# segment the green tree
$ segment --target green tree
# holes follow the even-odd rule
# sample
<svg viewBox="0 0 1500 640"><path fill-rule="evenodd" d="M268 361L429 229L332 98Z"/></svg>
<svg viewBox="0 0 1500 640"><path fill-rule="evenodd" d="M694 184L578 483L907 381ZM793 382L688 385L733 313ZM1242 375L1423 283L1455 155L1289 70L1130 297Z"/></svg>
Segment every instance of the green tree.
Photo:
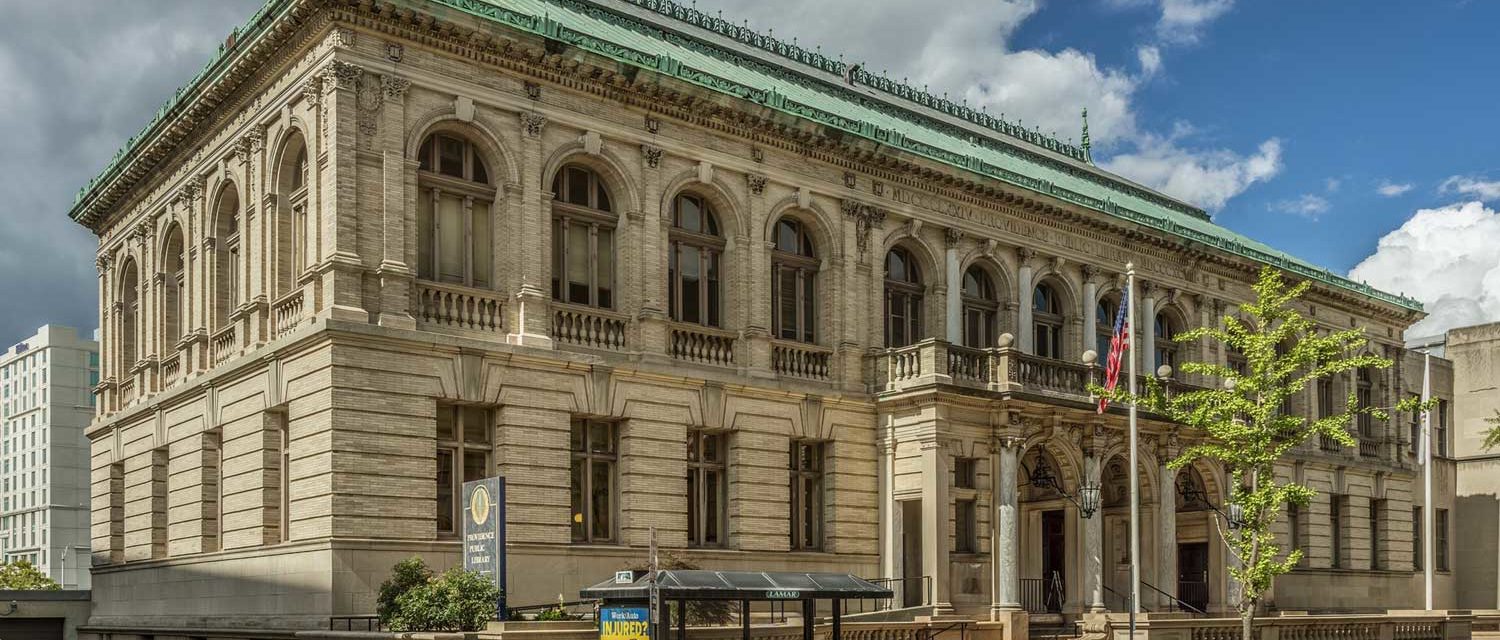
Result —
<svg viewBox="0 0 1500 640"><path fill-rule="evenodd" d="M393 619L398 613L397 602L402 595L431 581L434 575L420 556L412 556L393 565L391 577L382 583L377 594L377 614L380 624L389 627Z"/></svg>
<svg viewBox="0 0 1500 640"><path fill-rule="evenodd" d="M1483 419L1487 424L1492 425L1485 432L1485 439L1481 447L1488 449L1492 449L1500 445L1500 409L1497 409L1492 417Z"/></svg>
<svg viewBox="0 0 1500 640"><path fill-rule="evenodd" d="M393 613L390 617L389 628L393 631L453 631L470 632L483 630L488 621L495 619L500 590L491 580L476 572L453 568L408 590L397 597Z"/></svg>
<svg viewBox="0 0 1500 640"><path fill-rule="evenodd" d="M1418 399L1408 399L1391 408L1359 406L1355 393L1345 399L1342 410L1315 420L1283 411L1284 401L1321 380L1363 368L1388 368L1391 361L1363 353L1367 343L1362 329L1348 329L1319 336L1313 322L1296 311L1292 304L1310 287L1308 281L1289 287L1275 269L1263 268L1254 289L1257 300L1241 307L1244 318L1226 316L1222 327L1199 328L1177 335L1177 342L1212 340L1243 355L1248 364L1243 372L1213 363L1186 362L1179 371L1222 381L1220 386L1167 396L1153 378L1147 378L1147 389L1135 398L1142 407L1172 419L1202 438L1168 463L1174 471L1201 459L1219 462L1230 475L1230 513L1237 513L1237 522L1220 528L1225 545L1236 562L1229 572L1240 588L1236 607L1240 615L1244 640L1251 640L1255 610L1276 577L1292 570L1303 556L1300 548L1283 552L1271 529L1290 504L1305 506L1317 493L1306 485L1278 479L1273 470L1295 447L1315 436L1327 437L1347 447L1357 444L1348 429L1356 415L1369 413L1378 419L1387 419L1386 409L1421 410ZM1120 402L1133 401L1129 394L1118 390L1105 394Z"/></svg>
<svg viewBox="0 0 1500 640"><path fill-rule="evenodd" d="M60 590L61 586L26 560L17 560L12 562L0 563L0 589L7 590Z"/></svg>

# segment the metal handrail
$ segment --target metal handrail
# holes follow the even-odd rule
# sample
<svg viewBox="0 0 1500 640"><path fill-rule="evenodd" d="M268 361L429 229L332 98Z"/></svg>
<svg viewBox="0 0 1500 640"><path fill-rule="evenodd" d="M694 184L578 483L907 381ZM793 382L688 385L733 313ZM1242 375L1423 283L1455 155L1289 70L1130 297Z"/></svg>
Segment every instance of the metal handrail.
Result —
<svg viewBox="0 0 1500 640"><path fill-rule="evenodd" d="M1140 584L1149 588L1159 594L1165 596L1174 602L1181 609L1193 612L1202 615L1207 615L1207 612L1181 600L1174 596L1165 592L1151 584L1142 580Z"/></svg>

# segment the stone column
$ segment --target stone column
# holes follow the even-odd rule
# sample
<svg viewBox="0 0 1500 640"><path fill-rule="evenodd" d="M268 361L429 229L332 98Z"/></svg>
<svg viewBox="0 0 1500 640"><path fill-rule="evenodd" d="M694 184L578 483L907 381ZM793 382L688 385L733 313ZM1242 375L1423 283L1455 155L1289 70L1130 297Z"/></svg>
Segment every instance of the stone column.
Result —
<svg viewBox="0 0 1500 640"><path fill-rule="evenodd" d="M415 274L406 261L406 244L414 241L415 233L407 234L406 213L415 210L415 199L406 197L406 175L414 172L418 163L408 161L404 155L405 98L411 83L409 79L387 74L381 80L383 101L377 143L381 156L381 170L383 189L381 232L383 255L376 272L380 282L380 309L378 323L383 326L414 329L417 324L411 313L412 290ZM499 269L494 264L500 245L493 245L490 281L494 287ZM491 230L500 229L499 220L492 218ZM497 218L499 213L493 205L491 209ZM502 193L496 200L497 204L504 198Z"/></svg>
<svg viewBox="0 0 1500 640"><path fill-rule="evenodd" d="M1140 326L1138 343L1141 349L1141 368L1140 373L1147 376L1154 376L1157 368L1157 363L1155 359L1155 344L1156 336L1155 332L1156 298L1153 294L1153 288L1149 283L1141 282L1137 288L1141 297L1141 313L1136 316L1136 321Z"/></svg>
<svg viewBox="0 0 1500 640"><path fill-rule="evenodd" d="M544 260L546 251L541 242L527 242L520 247L521 263L521 279L519 289L515 294L516 312L509 317L513 319L507 339L513 344L551 348L549 308L550 302L546 273L549 263ZM547 237L546 229L550 229L550 219L538 185L544 184L541 174L545 158L542 149L542 138L547 117L537 112L524 112L519 115L519 125L522 141L519 155L522 180L521 206L517 213L525 221L522 226L536 229L538 238Z"/></svg>
<svg viewBox="0 0 1500 640"><path fill-rule="evenodd" d="M1156 520L1158 526L1157 543L1157 587L1162 591L1174 597L1178 595L1177 590L1178 585L1176 509L1177 505L1176 474L1166 464L1171 457L1171 452L1164 446L1158 453L1158 516ZM1171 605L1171 601L1164 601L1163 606Z"/></svg>
<svg viewBox="0 0 1500 640"><path fill-rule="evenodd" d="M1096 512L1093 516L1082 520L1084 544L1083 570L1084 578L1084 607L1091 612L1105 612L1104 593L1104 568L1102 560L1102 512ZM1092 447L1084 449L1084 481L1098 486L1100 479L1100 463L1096 452Z"/></svg>
<svg viewBox="0 0 1500 640"><path fill-rule="evenodd" d="M1000 620L1003 612L1020 611L1019 590L1019 518L1017 478L1021 440L1013 437L1000 437L993 442L991 448L992 477L996 479L992 484L992 523L992 590L991 620Z"/></svg>
<svg viewBox="0 0 1500 640"><path fill-rule="evenodd" d="M947 289L945 324L946 328L946 339L953 344L963 344L962 277L958 252L958 245L963 236L963 232L949 227L945 232L945 270Z"/></svg>
<svg viewBox="0 0 1500 640"><path fill-rule="evenodd" d="M753 374L770 375L772 364L772 349L771 345L773 321L771 317L771 254L775 246L774 238L767 238L760 231L765 228L767 213L764 195L767 177L758 175L746 175L746 182L749 195L747 213L751 233L742 245L750 258L739 263L749 268L737 268L734 277L745 284L744 291L749 292L749 303L744 305L743 315L748 355L746 362ZM819 341L829 328L819 321L815 327ZM822 314L816 314L820 321Z"/></svg>
<svg viewBox="0 0 1500 640"><path fill-rule="evenodd" d="M935 440L921 443L922 495L922 540L923 566L932 578L930 598L935 615L952 614L953 608L950 599L949 573L950 569L948 524L950 519L949 485L950 481L947 456L941 442Z"/></svg>
<svg viewBox="0 0 1500 640"><path fill-rule="evenodd" d="M1096 310L1098 295L1098 284L1095 278L1098 273L1097 269L1090 265L1083 265L1083 272L1084 277L1083 298L1081 304L1080 317L1083 323L1082 333L1083 331L1082 342L1085 350L1096 350L1096 362L1101 362L1107 357L1107 353L1097 353L1097 325Z"/></svg>
<svg viewBox="0 0 1500 640"><path fill-rule="evenodd" d="M641 214L638 219L640 266L637 270L642 298L638 315L638 348L645 354L666 355L668 344L667 319L669 315L668 303L667 258L666 238L670 224L670 213L662 210L662 191L660 166L663 158L663 149L652 145L641 145Z"/></svg>
<svg viewBox="0 0 1500 640"><path fill-rule="evenodd" d="M898 578L898 561L901 552L898 529L900 514L895 508L894 493L894 477L895 443L883 437L877 436L878 462L877 486L878 492L878 518L880 549L881 577L890 578Z"/></svg>
<svg viewBox="0 0 1500 640"><path fill-rule="evenodd" d="M1025 247L1017 248L1018 275L1017 279L1018 324L1017 329L1018 346L1024 353L1035 353L1032 314L1033 277L1034 273L1030 260L1035 255L1033 251Z"/></svg>
<svg viewBox="0 0 1500 640"><path fill-rule="evenodd" d="M357 87L364 73L363 67L335 58L323 69L324 119L330 134L326 152L328 171L318 173L319 202L316 213L323 255L319 265L327 313L335 319L367 323L370 317L363 305L363 265L357 242L358 213L357 168Z"/></svg>

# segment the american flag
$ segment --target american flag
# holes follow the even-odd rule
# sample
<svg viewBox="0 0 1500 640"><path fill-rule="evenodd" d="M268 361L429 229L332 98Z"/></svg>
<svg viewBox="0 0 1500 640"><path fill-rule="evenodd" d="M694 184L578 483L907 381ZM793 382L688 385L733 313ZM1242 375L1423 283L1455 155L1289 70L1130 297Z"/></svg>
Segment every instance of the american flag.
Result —
<svg viewBox="0 0 1500 640"><path fill-rule="evenodd" d="M1113 391L1117 385L1120 372L1123 354L1129 348L1130 338L1130 328L1127 318L1127 311L1129 303L1128 289L1122 291L1120 304L1116 315L1109 352L1106 363L1105 382L1104 386L1106 390ZM1107 408L1109 401L1107 397L1100 397L1098 407L1098 413L1102 414Z"/></svg>

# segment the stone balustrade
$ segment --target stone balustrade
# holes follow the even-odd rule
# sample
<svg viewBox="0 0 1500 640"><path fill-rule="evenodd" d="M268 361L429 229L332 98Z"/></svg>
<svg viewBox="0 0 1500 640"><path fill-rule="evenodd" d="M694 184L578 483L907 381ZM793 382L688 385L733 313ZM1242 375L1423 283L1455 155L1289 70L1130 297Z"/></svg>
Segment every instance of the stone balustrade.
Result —
<svg viewBox="0 0 1500 640"><path fill-rule="evenodd" d="M272 337L279 337L293 330L301 322L305 319L304 310L304 296L302 290L296 290L276 301L271 307L272 327Z"/></svg>
<svg viewBox="0 0 1500 640"><path fill-rule="evenodd" d="M1257 617L1253 623L1252 634L1256 640L1451 640L1470 637L1474 618L1468 611L1440 611L1393 611L1383 614L1288 615ZM1149 640L1153 637L1174 640L1239 640L1243 636L1240 618L1197 618L1185 614L1144 613L1137 620L1136 640ZM1128 613L1085 614L1079 623L1083 640L1104 640L1122 637L1128 633Z"/></svg>
<svg viewBox="0 0 1500 640"><path fill-rule="evenodd" d="M627 316L595 308L570 305L554 302L553 309L552 337L556 342L598 349L621 351L627 349L627 329L629 325Z"/></svg>
<svg viewBox="0 0 1500 640"><path fill-rule="evenodd" d="M776 340L772 341L772 369L778 374L815 380L826 380L830 378L833 350L807 343Z"/></svg>
<svg viewBox="0 0 1500 640"><path fill-rule="evenodd" d="M870 356L873 360L871 390L876 393L895 392L933 384L945 384L981 390L1039 395L1074 401L1092 402L1096 399L1088 392L1089 384L1103 384L1104 368L1096 363L1073 362L1036 356L1010 346L981 349L959 346L933 338L912 345L881 350ZM1202 388L1170 379L1157 379L1167 397ZM1146 377L1141 375L1138 389L1145 390Z"/></svg>
<svg viewBox="0 0 1500 640"><path fill-rule="evenodd" d="M210 337L210 351L213 364L217 365L227 360L235 354L238 348L236 325L231 324L215 333Z"/></svg>
<svg viewBox="0 0 1500 640"><path fill-rule="evenodd" d="M669 351L672 357L687 361L713 365L730 366L736 364L735 351L737 344L737 335L732 332L697 325L677 324L672 326L670 333Z"/></svg>
<svg viewBox="0 0 1500 640"><path fill-rule="evenodd" d="M503 331L503 300L499 292L486 289L476 289L427 281L418 281L416 288L417 302L413 311L418 322L425 328L453 329L489 333L497 333Z"/></svg>

